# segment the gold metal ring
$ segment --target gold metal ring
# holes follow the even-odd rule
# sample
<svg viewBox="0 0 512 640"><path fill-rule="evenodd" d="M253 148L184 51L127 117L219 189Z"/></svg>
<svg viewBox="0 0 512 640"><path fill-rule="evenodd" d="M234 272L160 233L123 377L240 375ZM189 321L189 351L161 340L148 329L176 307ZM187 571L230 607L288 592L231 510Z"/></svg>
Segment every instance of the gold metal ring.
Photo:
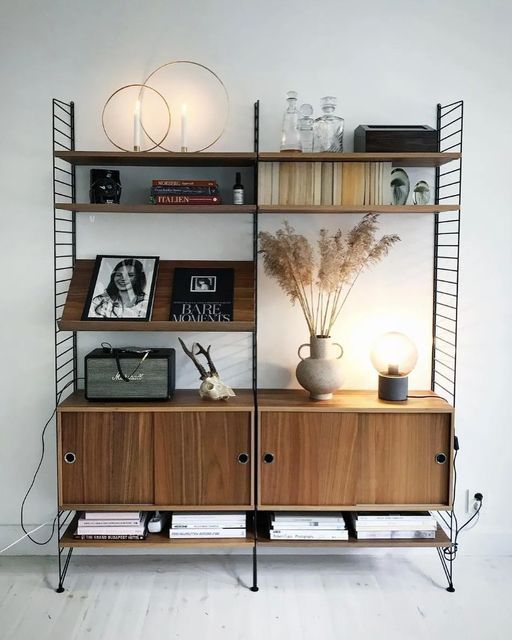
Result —
<svg viewBox="0 0 512 640"><path fill-rule="evenodd" d="M145 83L142 84L138 83L126 85L118 89L110 95L103 108L102 115L102 126L105 134L109 141L117 148L123 151L131 151L134 149L126 149L116 144L108 134L105 125L104 118L105 112L109 103L115 95L126 89L133 87L140 87L139 96L140 96L144 89L149 89L158 95L162 100L167 110L168 120L168 125L164 135L161 140L157 143L148 135L144 127L141 119L141 127L147 136L155 145L143 151L151 151L156 148L161 146L161 144L168 136L171 126L171 112L168 104L163 95L155 89Z"/></svg>
<svg viewBox="0 0 512 640"><path fill-rule="evenodd" d="M208 145L198 149L194 150L194 152L201 152L213 146L222 136L225 132L229 118L230 106L230 101L229 94L225 85L218 75L213 70L202 64L188 60L176 60L163 64L149 74L145 81L146 84L157 72L166 67L179 64L190 64L202 68L212 75L220 84L224 92L226 99L226 115L222 129L218 136ZM155 145L155 146L167 151L173 152L174 150L167 148L162 144L169 133L157 144L155 142L143 127L142 127L146 135Z"/></svg>

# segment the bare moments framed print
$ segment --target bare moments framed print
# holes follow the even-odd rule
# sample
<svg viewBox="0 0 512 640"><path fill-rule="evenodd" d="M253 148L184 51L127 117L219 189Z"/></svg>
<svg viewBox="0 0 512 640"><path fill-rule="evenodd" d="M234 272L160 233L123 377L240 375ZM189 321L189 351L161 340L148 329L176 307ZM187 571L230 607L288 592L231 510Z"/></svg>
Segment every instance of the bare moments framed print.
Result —
<svg viewBox="0 0 512 640"><path fill-rule="evenodd" d="M108 319L117 320L149 320L151 316L159 261L159 257L97 255L85 306L82 316L82 320Z"/></svg>

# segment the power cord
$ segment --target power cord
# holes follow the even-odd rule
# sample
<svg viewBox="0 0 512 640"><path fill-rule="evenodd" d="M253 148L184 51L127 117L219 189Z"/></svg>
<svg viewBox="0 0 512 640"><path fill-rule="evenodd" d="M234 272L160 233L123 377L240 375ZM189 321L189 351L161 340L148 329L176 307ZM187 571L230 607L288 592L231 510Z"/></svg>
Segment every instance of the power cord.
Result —
<svg viewBox="0 0 512 640"><path fill-rule="evenodd" d="M29 487L22 501L20 511L20 525L25 535L14 543L15 544L23 539L27 537L35 544L41 546L48 544L53 537L58 516L53 519L51 533L47 540L43 541L38 541L30 535L49 522L42 525L31 531L27 531L24 522L24 510L26 501L34 485L44 459L45 451L45 435L48 427L55 415L63 392L71 385L80 380L84 380L84 378L77 378L68 382L61 390L58 394L55 408L43 429L41 435L41 456ZM4 551L13 545L10 545L1 551Z"/></svg>
<svg viewBox="0 0 512 640"><path fill-rule="evenodd" d="M451 546L441 549L446 560L451 561L455 560L458 549L458 538L460 534L470 523L474 521L473 525L470 529L474 528L478 522L483 504L483 494L478 492L474 496L475 502L479 503L478 507L473 515L467 519L465 523L459 527L458 521L455 509L452 509L452 524L455 523L455 528L451 528L452 534L455 530L455 534L453 537ZM457 472L456 463L459 447L458 439L455 435L453 466L454 479L453 486L453 498L455 502L457 482ZM450 523L439 513L441 518L447 527L450 527Z"/></svg>

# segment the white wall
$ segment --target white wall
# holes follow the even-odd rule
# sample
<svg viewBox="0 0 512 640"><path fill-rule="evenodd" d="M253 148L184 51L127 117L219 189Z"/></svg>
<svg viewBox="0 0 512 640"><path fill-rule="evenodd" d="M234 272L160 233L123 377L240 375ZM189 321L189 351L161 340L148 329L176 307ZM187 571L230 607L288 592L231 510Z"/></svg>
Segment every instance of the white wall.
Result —
<svg viewBox="0 0 512 640"><path fill-rule="evenodd" d="M508 396L511 308L509 284L512 222L508 189L511 133L509 72L512 50L509 31L512 7L507 1L445 0L395 2L330 0L317 3L263 0L252 2L98 1L4 2L0 11L1 126L2 146L0 174L2 183L1 237L4 279L8 284L2 316L0 467L0 548L16 537L20 503L40 455L40 430L53 408L53 345L51 159L51 97L77 103L77 149L111 149L102 132L100 117L105 99L120 85L141 82L154 67L176 58L207 63L224 79L232 98L232 117L217 150L251 150L252 138L252 104L261 99L261 149L277 150L285 92L294 89L317 109L321 95L336 94L347 128L346 149L351 150L353 129L360 123L434 123L436 103L465 99L460 335L457 422L460 441L459 488L483 491L486 505L478 529L466 535L467 549L511 551L512 513L509 506L511 431L511 407ZM402 327L418 341L421 359L411 382L414 387L428 387L432 221L391 216L382 221L382 231L399 233L403 240L387 260L362 278L333 334L345 347L346 386L372 388L376 379L367 359L368 345L375 333L388 327ZM247 218L226 216L212 222L204 217L152 217L141 230L139 219L128 217L120 235L109 216L80 220L79 255L89 257L102 252L151 252L168 259L174 257L251 259L250 224ZM307 338L304 323L273 282L260 278L260 385L295 386L296 347ZM233 385L247 385L250 379L249 342L247 335L210 335L217 361ZM27 511L29 524L47 520L55 507L54 424L47 434L47 457ZM351 226L357 217L288 216L294 226L313 240L319 227ZM195 376L187 364L177 383L193 387ZM91 334L81 337L81 353L96 345L98 336ZM117 344L141 342L140 336L109 335ZM176 335L150 337L154 344L175 344ZM266 216L261 227L274 230L282 220ZM33 546L20 545L19 550L34 552Z"/></svg>

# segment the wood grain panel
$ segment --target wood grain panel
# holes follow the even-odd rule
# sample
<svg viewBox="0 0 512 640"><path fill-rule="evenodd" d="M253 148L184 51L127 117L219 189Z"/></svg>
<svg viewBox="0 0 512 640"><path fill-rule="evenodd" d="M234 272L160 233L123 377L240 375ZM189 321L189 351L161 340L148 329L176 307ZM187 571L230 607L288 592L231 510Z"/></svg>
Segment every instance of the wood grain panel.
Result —
<svg viewBox="0 0 512 640"><path fill-rule="evenodd" d="M359 477L357 500L358 504L430 504L434 503L447 504L449 500L449 487L451 452L450 433L451 416L441 414L412 414L408 415L386 414L361 414L359 429ZM447 454L447 461L443 464L436 463L435 455L440 452Z"/></svg>
<svg viewBox="0 0 512 640"><path fill-rule="evenodd" d="M61 210L89 213L105 213L122 215L128 213L153 214L170 214L174 213L199 214L211 213L245 214L256 212L256 206L251 204L241 205L222 204L218 205L163 205L141 204L102 204L57 202L55 206Z"/></svg>
<svg viewBox="0 0 512 640"><path fill-rule="evenodd" d="M228 261L160 261L151 321L81 320L86 298L94 267L94 260L76 260L68 294L59 327L63 330L76 330L103 331L107 330L154 331L188 330L213 331L251 331L254 326L254 298L253 293L254 279L252 262ZM174 271L176 267L234 268L234 291L233 322L170 322L170 313Z"/></svg>
<svg viewBox="0 0 512 640"><path fill-rule="evenodd" d="M296 214L350 214L359 213L364 214L368 213L391 214L427 214L429 215L442 212L457 211L460 209L460 205L307 205L260 205L259 212L265 214L281 214L285 213Z"/></svg>
<svg viewBox="0 0 512 640"><path fill-rule="evenodd" d="M237 460L240 453L251 453L251 413L225 413L190 412L184 413L155 414L155 504L194 505L251 505L251 463L242 464Z"/></svg>
<svg viewBox="0 0 512 640"><path fill-rule="evenodd" d="M253 152L158 152L152 151L148 152L100 151L61 151L54 151L54 156L75 165L90 166L184 166L197 166L201 167L208 166L234 166L238 167L247 166L253 166L256 161L257 155Z"/></svg>
<svg viewBox="0 0 512 640"><path fill-rule="evenodd" d="M61 415L60 442L59 450L62 457L68 452L75 452L76 460L72 465L60 460L61 477L60 503L89 504L120 504L153 503L153 446L152 415L148 413L78 413L66 413Z"/></svg>
<svg viewBox="0 0 512 640"><path fill-rule="evenodd" d="M355 503L357 476L357 415L348 413L341 414L327 413L296 413L275 412L261 414L260 435L260 486L259 505L342 505ZM263 456L268 452L274 454L274 461L269 464L263 463Z"/></svg>

